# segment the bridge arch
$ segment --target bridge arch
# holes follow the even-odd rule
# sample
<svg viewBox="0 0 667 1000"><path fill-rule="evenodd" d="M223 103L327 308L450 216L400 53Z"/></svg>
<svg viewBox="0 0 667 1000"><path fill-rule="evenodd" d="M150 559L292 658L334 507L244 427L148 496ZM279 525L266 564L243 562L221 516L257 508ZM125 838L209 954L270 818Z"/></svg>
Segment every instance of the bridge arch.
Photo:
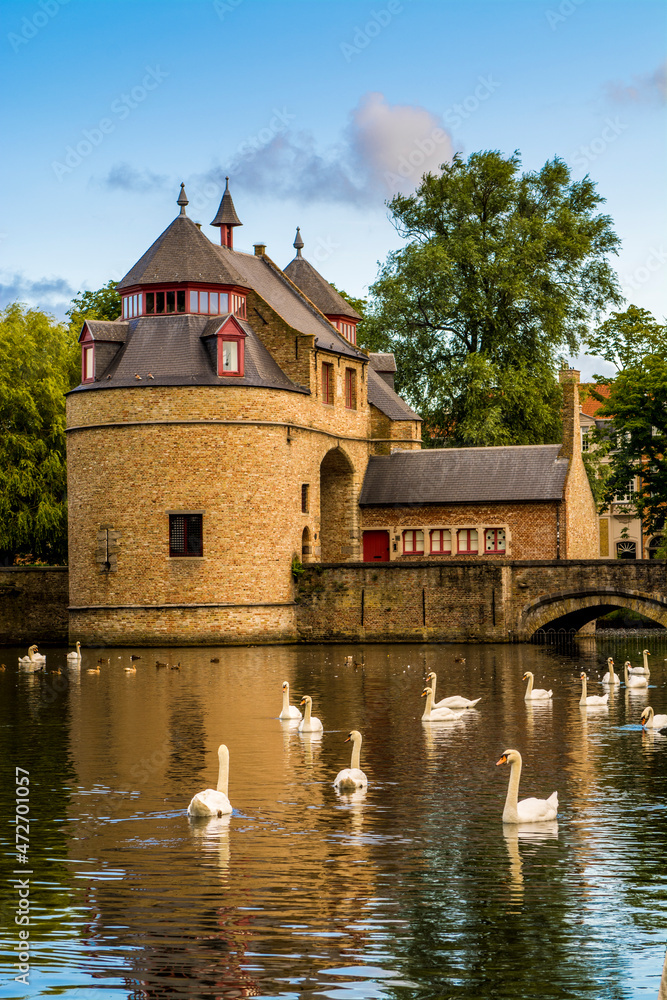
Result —
<svg viewBox="0 0 667 1000"><path fill-rule="evenodd" d="M529 639L541 630L563 630L576 632L588 623L614 610L629 609L649 618L667 628L667 598L657 595L651 596L635 591L601 587L574 591L556 593L539 597L525 606L519 616L519 633L525 639Z"/></svg>

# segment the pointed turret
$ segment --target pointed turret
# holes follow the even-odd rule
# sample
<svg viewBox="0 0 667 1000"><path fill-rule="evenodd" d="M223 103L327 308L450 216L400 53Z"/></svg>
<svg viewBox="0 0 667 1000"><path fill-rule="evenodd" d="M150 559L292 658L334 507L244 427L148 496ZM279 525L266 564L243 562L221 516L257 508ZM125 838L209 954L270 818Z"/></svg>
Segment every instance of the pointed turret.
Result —
<svg viewBox="0 0 667 1000"><path fill-rule="evenodd" d="M229 177L226 177L226 187L217 213L210 225L220 227L221 245L233 248L233 228L242 224L236 212L229 188Z"/></svg>
<svg viewBox="0 0 667 1000"><path fill-rule="evenodd" d="M180 215L185 216L186 214L185 207L189 202L185 190L183 181L180 187L180 191L177 203L180 207Z"/></svg>
<svg viewBox="0 0 667 1000"><path fill-rule="evenodd" d="M361 317L338 292L302 255L302 250L305 245L298 226L293 245L296 251L296 256L284 269L285 274L328 319L350 343L356 344L356 327Z"/></svg>
<svg viewBox="0 0 667 1000"><path fill-rule="evenodd" d="M297 252L297 258L302 258L302 250L305 245L300 233L300 227L297 227L295 239L293 245Z"/></svg>

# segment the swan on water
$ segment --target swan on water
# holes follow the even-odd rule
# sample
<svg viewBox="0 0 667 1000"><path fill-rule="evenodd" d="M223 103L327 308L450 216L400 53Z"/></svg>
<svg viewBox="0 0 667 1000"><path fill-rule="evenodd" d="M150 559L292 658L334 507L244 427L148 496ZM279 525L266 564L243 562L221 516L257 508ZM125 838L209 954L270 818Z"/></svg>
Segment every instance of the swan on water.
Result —
<svg viewBox="0 0 667 1000"><path fill-rule="evenodd" d="M219 817L232 813L232 806L228 798L229 756L227 745L221 744L218 749L219 768L217 786L216 790L209 788L196 794L188 804L187 815L195 817Z"/></svg>
<svg viewBox="0 0 667 1000"><path fill-rule="evenodd" d="M624 676L626 688L637 689L646 689L648 686L648 678L644 675L630 675L629 670L629 663L627 660L624 666Z"/></svg>
<svg viewBox="0 0 667 1000"><path fill-rule="evenodd" d="M299 724L298 731L306 733L311 732L319 732L323 730L323 725L320 719L311 715L312 709L312 698L306 694L302 699L300 704L305 706L303 718Z"/></svg>
<svg viewBox="0 0 667 1000"><path fill-rule="evenodd" d="M467 699L462 696L449 696L435 703L435 698L437 679L436 673L432 671L426 676L426 682L431 681L431 688L433 692L434 703L433 708L438 709L444 707L452 709L460 709L473 708L482 698L478 698L473 700Z"/></svg>
<svg viewBox="0 0 667 1000"><path fill-rule="evenodd" d="M620 685L620 677L614 672L614 661L612 657L608 657L607 661L608 669L602 679L602 684L615 685Z"/></svg>
<svg viewBox="0 0 667 1000"><path fill-rule="evenodd" d="M587 678L585 673L581 672L580 677L582 681L582 694L579 702L580 706L597 706L606 705L608 702L609 696L608 692L601 696L595 695L587 695Z"/></svg>
<svg viewBox="0 0 667 1000"><path fill-rule="evenodd" d="M533 689L534 676L532 672L526 671L523 676L523 680L528 680L526 691L524 698L524 700L547 700L552 698L553 691L544 689Z"/></svg>
<svg viewBox="0 0 667 1000"><path fill-rule="evenodd" d="M35 643L29 647L27 656L17 658L20 667L36 671L42 670L46 662L46 656L38 653L38 647Z"/></svg>
<svg viewBox="0 0 667 1000"><path fill-rule="evenodd" d="M282 685L282 709L278 718L282 720L297 719L302 719L302 714L298 707L290 704L290 695L289 682L285 680Z"/></svg>
<svg viewBox="0 0 667 1000"><path fill-rule="evenodd" d="M502 755L496 765L510 763L510 779L502 819L503 823L512 824L542 822L556 819L558 808L558 793L554 791L548 799L529 798L519 801L518 795L522 763L522 757L518 750L508 749Z"/></svg>
<svg viewBox="0 0 667 1000"><path fill-rule="evenodd" d="M650 671L648 663L648 657L651 653L646 649L642 650L643 660L643 667L633 667L628 660L628 667L630 675L634 675L650 677Z"/></svg>
<svg viewBox="0 0 667 1000"><path fill-rule="evenodd" d="M76 650L72 651L68 653L66 659L68 663L81 663L81 644L78 640L76 643Z"/></svg>
<svg viewBox="0 0 667 1000"><path fill-rule="evenodd" d="M351 742L353 743L350 767L340 771L336 777L333 784L337 789L344 790L359 788L365 789L369 783L366 774L360 769L360 753L362 741L362 737L359 731L354 730L350 732L348 736L344 742Z"/></svg>
<svg viewBox="0 0 667 1000"><path fill-rule="evenodd" d="M446 707L437 708L433 707L433 689L430 687L426 687L421 696L426 698L426 702L424 712L422 716L422 721L432 722L435 721L454 721L460 718L464 714L463 711L454 711L450 708Z"/></svg>
<svg viewBox="0 0 667 1000"><path fill-rule="evenodd" d="M641 722L643 727L649 729L662 729L667 728L667 714L661 714L655 715L652 706L647 706L643 711L641 717Z"/></svg>

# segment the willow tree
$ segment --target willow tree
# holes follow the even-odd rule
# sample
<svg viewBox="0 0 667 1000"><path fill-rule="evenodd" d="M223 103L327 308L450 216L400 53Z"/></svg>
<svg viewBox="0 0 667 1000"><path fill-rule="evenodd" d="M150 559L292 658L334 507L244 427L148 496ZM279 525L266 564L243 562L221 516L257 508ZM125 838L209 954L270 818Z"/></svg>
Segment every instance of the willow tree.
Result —
<svg viewBox="0 0 667 1000"><path fill-rule="evenodd" d="M521 173L519 154L508 157L488 150L444 164L439 175L426 174L414 195L397 195L389 204L393 222L406 244L390 254L371 290L373 307L365 323L364 347L395 352L398 365L397 388L424 417L426 443L452 445L532 444L560 439L560 394L556 373L562 355L576 353L582 339L610 306L622 302L616 275L608 260L620 247L610 217L597 211L604 200L589 177L573 182L567 165L557 157L537 171Z"/></svg>

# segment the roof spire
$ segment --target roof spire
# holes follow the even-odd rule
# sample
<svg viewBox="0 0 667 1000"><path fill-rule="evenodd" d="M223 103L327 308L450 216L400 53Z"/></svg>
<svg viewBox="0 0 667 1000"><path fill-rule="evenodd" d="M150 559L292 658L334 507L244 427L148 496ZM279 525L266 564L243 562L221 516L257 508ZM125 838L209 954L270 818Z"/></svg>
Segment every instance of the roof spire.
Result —
<svg viewBox="0 0 667 1000"><path fill-rule="evenodd" d="M296 232L295 239L293 245L297 252L297 257L300 258L302 257L302 250L305 245L300 233L300 227L297 227Z"/></svg>
<svg viewBox="0 0 667 1000"><path fill-rule="evenodd" d="M180 215L185 216L186 214L185 207L189 202L189 201L185 192L184 183L182 182L180 187L180 191L179 196L177 200L177 204L181 206L180 211Z"/></svg>
<svg viewBox="0 0 667 1000"><path fill-rule="evenodd" d="M226 177L226 185L218 211L210 225L220 227L221 239L221 244L228 247L233 248L233 228L242 224L236 212L229 189L229 177Z"/></svg>

